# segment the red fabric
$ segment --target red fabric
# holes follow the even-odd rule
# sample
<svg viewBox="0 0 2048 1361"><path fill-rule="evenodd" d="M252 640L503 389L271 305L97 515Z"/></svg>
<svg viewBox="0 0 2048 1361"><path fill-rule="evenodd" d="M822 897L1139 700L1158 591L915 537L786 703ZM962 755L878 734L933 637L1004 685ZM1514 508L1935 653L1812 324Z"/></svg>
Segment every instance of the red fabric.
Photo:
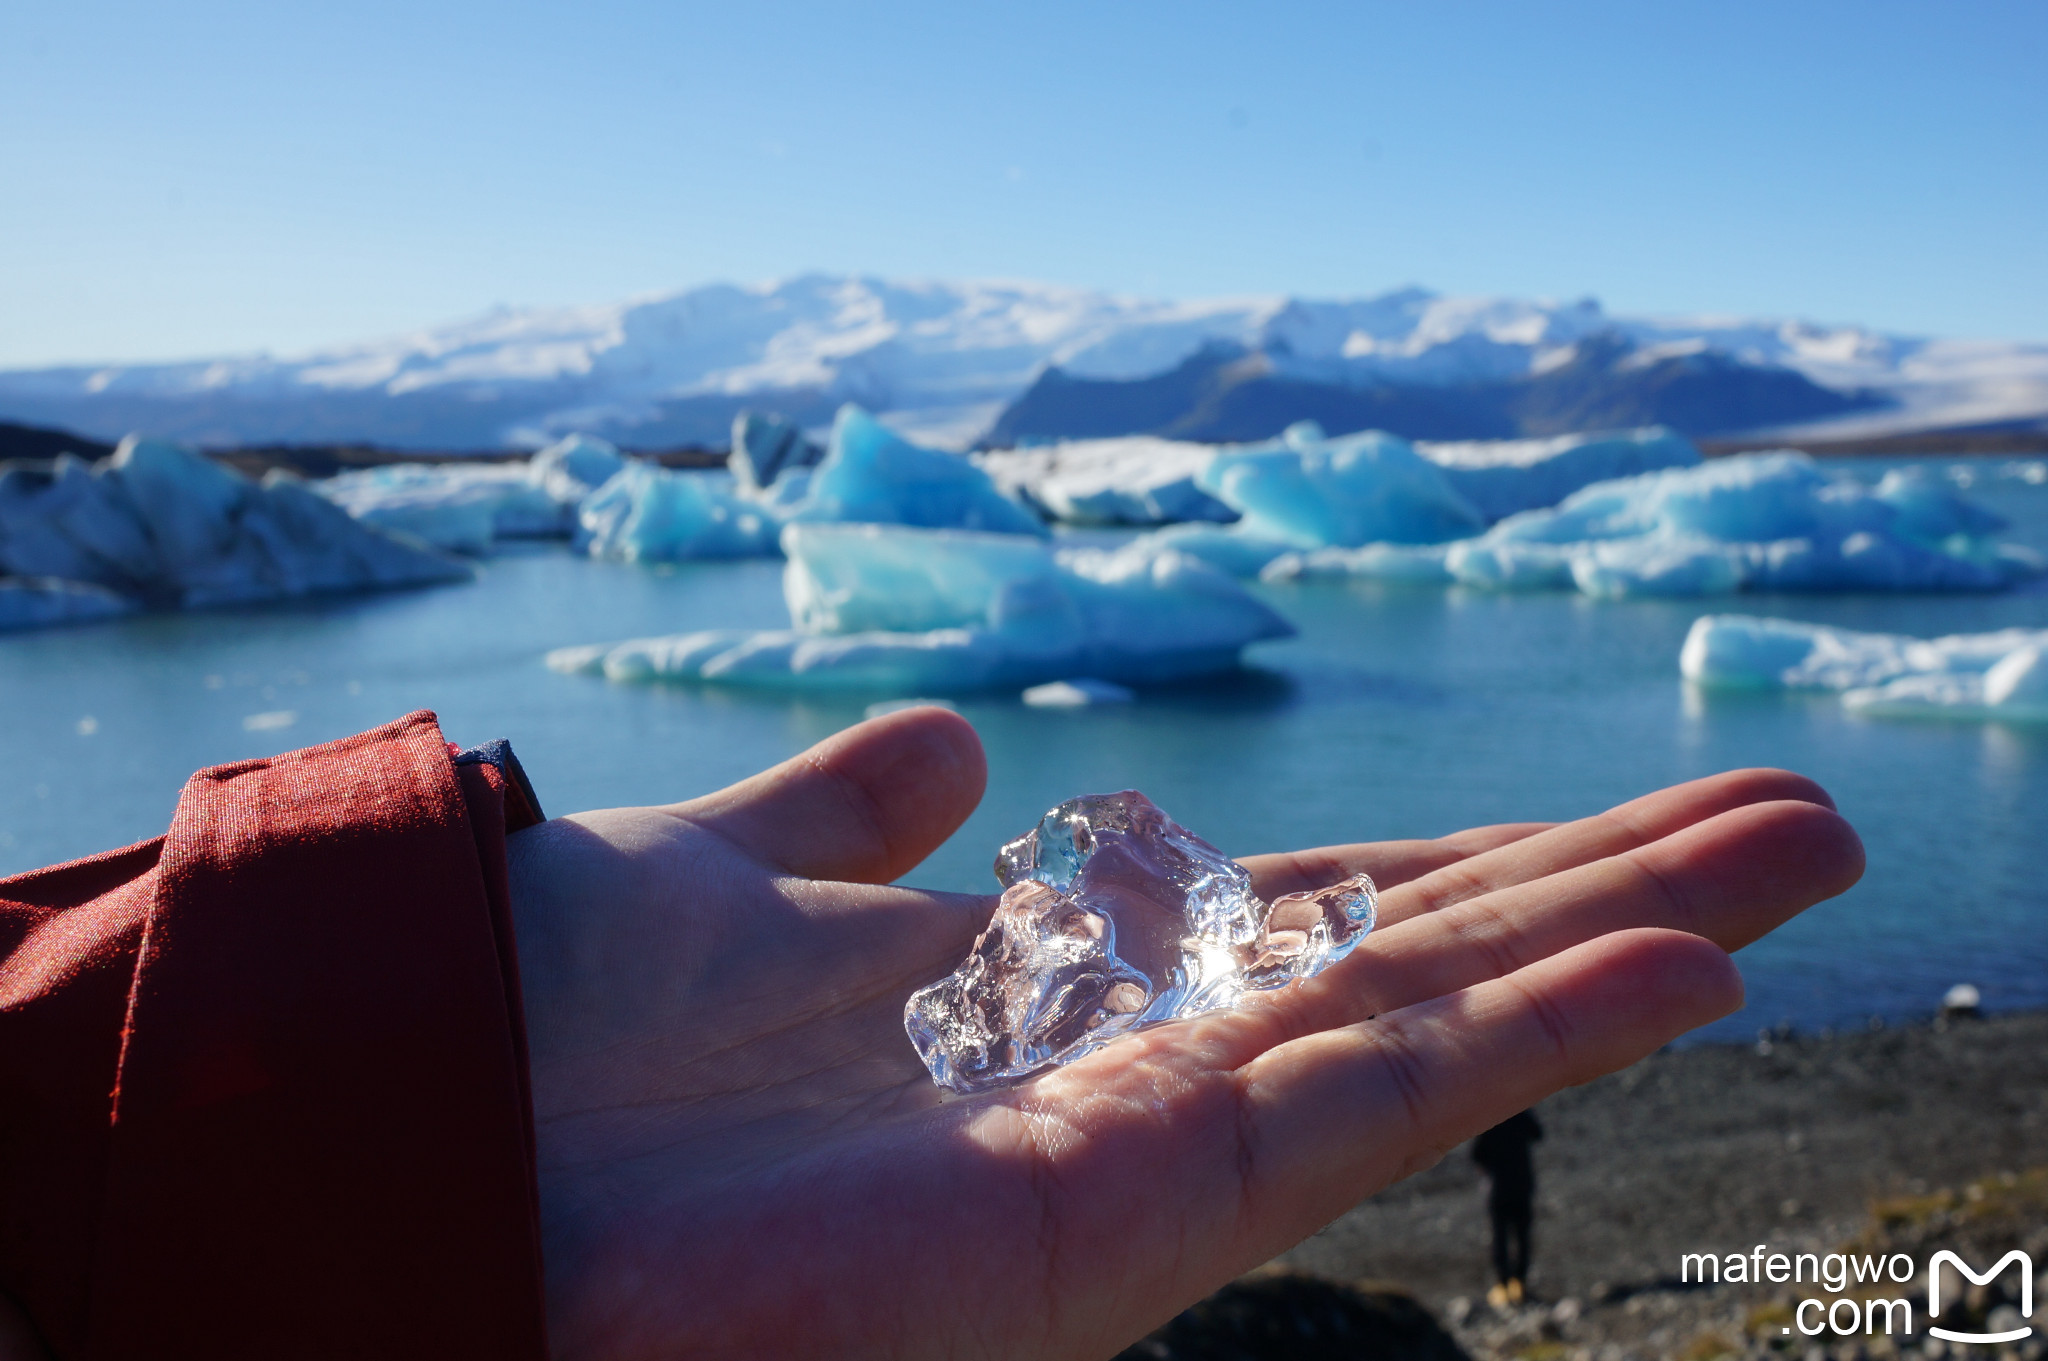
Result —
<svg viewBox="0 0 2048 1361"><path fill-rule="evenodd" d="M545 1357L531 1115L503 839L534 814L493 765L452 765L432 714L421 712L367 734L288 755L201 771L187 785L166 838L0 882L0 1289L18 1301L57 1358Z"/></svg>

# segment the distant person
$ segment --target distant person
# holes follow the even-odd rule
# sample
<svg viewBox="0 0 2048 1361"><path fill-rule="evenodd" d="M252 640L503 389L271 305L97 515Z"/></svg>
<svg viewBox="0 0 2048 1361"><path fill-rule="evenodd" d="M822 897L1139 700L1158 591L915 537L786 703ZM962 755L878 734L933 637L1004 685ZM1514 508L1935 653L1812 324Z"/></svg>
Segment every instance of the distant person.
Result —
<svg viewBox="0 0 2048 1361"><path fill-rule="evenodd" d="M1525 1110L1478 1135L1473 1144L1473 1158L1489 1179L1488 1210L1492 1231L1492 1257L1496 1280L1487 1297L1496 1308L1523 1303L1530 1260L1534 1194L1533 1144L1544 1136L1533 1110Z"/></svg>

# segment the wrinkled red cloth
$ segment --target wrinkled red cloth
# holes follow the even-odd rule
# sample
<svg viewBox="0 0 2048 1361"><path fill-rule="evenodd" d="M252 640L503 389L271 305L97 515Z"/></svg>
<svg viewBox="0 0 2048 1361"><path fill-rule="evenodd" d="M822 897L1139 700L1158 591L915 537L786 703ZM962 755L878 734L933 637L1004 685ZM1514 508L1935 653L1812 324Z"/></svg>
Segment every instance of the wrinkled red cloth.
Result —
<svg viewBox="0 0 2048 1361"><path fill-rule="evenodd" d="M489 763L453 763L434 716L423 711L359 736L278 757L201 770L187 784L165 837L0 882L0 1291L17 1301L56 1358L74 1358L544 1358L545 1349L531 1107L504 853L506 833L539 819L520 783Z"/></svg>

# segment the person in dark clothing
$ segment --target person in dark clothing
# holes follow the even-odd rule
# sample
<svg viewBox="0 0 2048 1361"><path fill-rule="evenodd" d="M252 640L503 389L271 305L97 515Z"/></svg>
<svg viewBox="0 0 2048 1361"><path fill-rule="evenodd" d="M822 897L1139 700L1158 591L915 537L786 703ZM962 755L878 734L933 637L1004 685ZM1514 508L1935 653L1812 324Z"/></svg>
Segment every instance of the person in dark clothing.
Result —
<svg viewBox="0 0 2048 1361"><path fill-rule="evenodd" d="M1478 1135L1473 1144L1473 1158L1489 1178L1488 1210L1492 1231L1492 1254L1496 1281L1487 1298L1497 1307L1523 1302L1530 1257L1534 1191L1532 1145L1544 1135L1532 1110L1526 1110Z"/></svg>

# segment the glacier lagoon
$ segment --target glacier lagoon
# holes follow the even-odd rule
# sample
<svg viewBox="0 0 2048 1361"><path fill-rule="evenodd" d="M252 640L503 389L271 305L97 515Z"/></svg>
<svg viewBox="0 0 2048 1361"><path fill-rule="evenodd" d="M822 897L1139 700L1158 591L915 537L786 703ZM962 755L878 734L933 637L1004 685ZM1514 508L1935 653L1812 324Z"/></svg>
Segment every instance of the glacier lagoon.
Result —
<svg viewBox="0 0 2048 1361"><path fill-rule="evenodd" d="M1909 723L1854 714L1832 694L1707 692L1679 679L1678 651L1697 616L1732 609L1862 631L1928 636L2048 626L2048 583L2032 582L1998 595L1747 594L1739 598L1595 600L1572 594L1504 594L1379 581L1313 582L1252 587L1300 628L1299 637L1256 645L1244 674L1141 691L1136 702L1060 708L1026 705L1016 694L950 697L982 733L992 760L990 794L968 824L908 881L948 889L992 891L987 849L1075 792L1138 787L1231 853L1363 838L1432 835L1479 822L1584 815L1654 786L1742 764L1785 764L1825 782L1871 847L1866 881L1744 953L1750 1006L1709 1033L1732 1038L1787 1019L1808 1028L1927 1013L1953 982L1976 982L1993 1008L2048 1004L2048 901L2035 846L2048 802L2048 726ZM859 718L881 695L799 696L676 685L619 686L544 668L547 650L608 637L782 626L781 563L763 560L636 567L535 544L483 560L475 584L296 605L155 615L0 637L0 697L10 718L0 743L0 874L158 834L190 770L345 735L422 706L437 709L454 741L510 736L551 812L689 797L750 773ZM2008 538L2048 552L2048 488L1989 461L1930 465L1973 478L1967 494L2013 521ZM1846 463L1871 483L1898 461Z"/></svg>

